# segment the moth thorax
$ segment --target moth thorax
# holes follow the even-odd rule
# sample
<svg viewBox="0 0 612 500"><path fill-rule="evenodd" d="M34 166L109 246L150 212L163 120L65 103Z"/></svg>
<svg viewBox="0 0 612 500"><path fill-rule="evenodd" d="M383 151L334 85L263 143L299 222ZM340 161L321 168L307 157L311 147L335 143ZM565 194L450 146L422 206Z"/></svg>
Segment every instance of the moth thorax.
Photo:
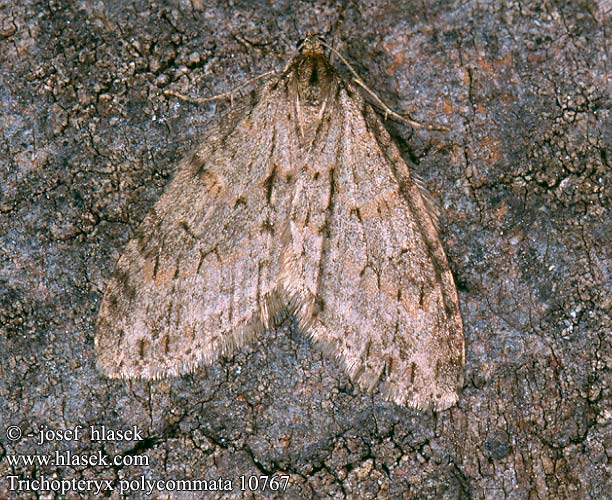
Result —
<svg viewBox="0 0 612 500"><path fill-rule="evenodd" d="M334 69L331 66L323 54L314 54L300 57L297 62L295 72L298 94L303 106L320 108L329 96L333 80Z"/></svg>

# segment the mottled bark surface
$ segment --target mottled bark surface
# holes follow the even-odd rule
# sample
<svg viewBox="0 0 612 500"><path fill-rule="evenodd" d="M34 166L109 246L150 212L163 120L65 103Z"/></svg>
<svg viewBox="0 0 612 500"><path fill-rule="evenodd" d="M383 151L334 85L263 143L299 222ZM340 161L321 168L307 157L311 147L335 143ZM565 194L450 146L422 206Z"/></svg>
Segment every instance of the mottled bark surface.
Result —
<svg viewBox="0 0 612 500"><path fill-rule="evenodd" d="M612 296L612 187L609 43L611 27L609 2L466 3L380 2L361 3L247 2L228 5L193 0L170 2L4 2L0 12L0 498L61 498L59 492L11 490L11 479L113 480L114 490L67 491L66 498L119 498L120 480L231 480L234 491L207 493L167 491L173 483L156 483L153 498L600 499L609 494L611 453L610 348ZM174 167L228 103L194 106L162 95L166 89L204 96L222 93L266 70L282 68L297 41L308 31L326 32L371 87L394 108L419 120L447 125L450 132L416 131L388 122L388 128L441 209L442 239L458 284L466 336L466 383L457 407L439 414L419 413L362 393L350 384L336 363L324 356L287 322L229 359L185 377L152 383L109 381L95 369L92 335L99 303L117 256L175 171ZM149 465L15 465L18 456L69 451L79 455L148 456ZM287 491L241 492L240 476L289 475ZM92 441L88 428L92 425L127 431L136 425L144 440ZM54 431L84 426L80 439L36 443L40 426ZM125 497L146 498L136 482Z"/></svg>

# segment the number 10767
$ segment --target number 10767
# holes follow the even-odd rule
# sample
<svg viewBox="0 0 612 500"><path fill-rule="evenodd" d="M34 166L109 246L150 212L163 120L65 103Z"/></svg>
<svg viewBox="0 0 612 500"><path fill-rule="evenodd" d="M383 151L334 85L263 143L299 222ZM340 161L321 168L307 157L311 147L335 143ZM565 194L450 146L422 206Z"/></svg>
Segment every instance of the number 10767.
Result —
<svg viewBox="0 0 612 500"><path fill-rule="evenodd" d="M289 481L289 475L275 475L271 476L265 475L253 475L249 476L239 476L241 491L264 491L267 489L271 491L285 491Z"/></svg>

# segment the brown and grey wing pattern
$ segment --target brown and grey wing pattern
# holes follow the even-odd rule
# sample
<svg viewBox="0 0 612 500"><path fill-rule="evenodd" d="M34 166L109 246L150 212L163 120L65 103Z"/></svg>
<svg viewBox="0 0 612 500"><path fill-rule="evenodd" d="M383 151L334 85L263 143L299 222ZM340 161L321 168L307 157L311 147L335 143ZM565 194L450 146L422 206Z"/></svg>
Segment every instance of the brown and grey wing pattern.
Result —
<svg viewBox="0 0 612 500"><path fill-rule="evenodd" d="M95 339L99 366L111 377L154 378L191 371L200 362L210 362L244 340L244 336L264 325L273 312L268 309L273 304L281 250L277 242L290 201L287 169L292 164L290 142L292 132L281 126L280 114L286 111L287 88L270 85L263 90L258 104L227 131L217 137L209 136L190 158L180 165L175 178L139 227L118 261L101 304Z"/></svg>
<svg viewBox="0 0 612 500"><path fill-rule="evenodd" d="M374 113L359 96L349 95L350 89L347 84L330 105L329 120L298 179L299 187L295 194L291 216L291 241L282 259L288 270L284 275L284 283L303 304L298 313L315 340L344 362L351 379L364 389L371 390L380 382L387 397L395 402L421 408L447 409L456 402L458 389L462 384L464 355L462 325L455 286L427 202L412 179L404 162Z"/></svg>

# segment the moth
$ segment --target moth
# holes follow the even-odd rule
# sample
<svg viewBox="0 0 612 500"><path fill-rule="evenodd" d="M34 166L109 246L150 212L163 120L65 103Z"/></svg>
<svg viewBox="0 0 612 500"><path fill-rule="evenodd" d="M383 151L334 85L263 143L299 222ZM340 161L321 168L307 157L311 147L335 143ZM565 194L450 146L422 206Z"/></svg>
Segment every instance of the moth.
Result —
<svg viewBox="0 0 612 500"><path fill-rule="evenodd" d="M328 59L318 38L309 36L283 72L258 86L252 106L228 115L179 166L171 183L136 231L118 261L101 303L95 334L95 349L99 366L109 377L152 379L183 374L212 363L272 326L275 316L289 310L303 331L325 352L339 360L353 383L366 392L378 387L388 400L420 409L444 410L455 404L463 381L464 349L463 330L456 289L439 236L433 206L413 176L371 105L366 101L353 82L342 78Z"/></svg>

